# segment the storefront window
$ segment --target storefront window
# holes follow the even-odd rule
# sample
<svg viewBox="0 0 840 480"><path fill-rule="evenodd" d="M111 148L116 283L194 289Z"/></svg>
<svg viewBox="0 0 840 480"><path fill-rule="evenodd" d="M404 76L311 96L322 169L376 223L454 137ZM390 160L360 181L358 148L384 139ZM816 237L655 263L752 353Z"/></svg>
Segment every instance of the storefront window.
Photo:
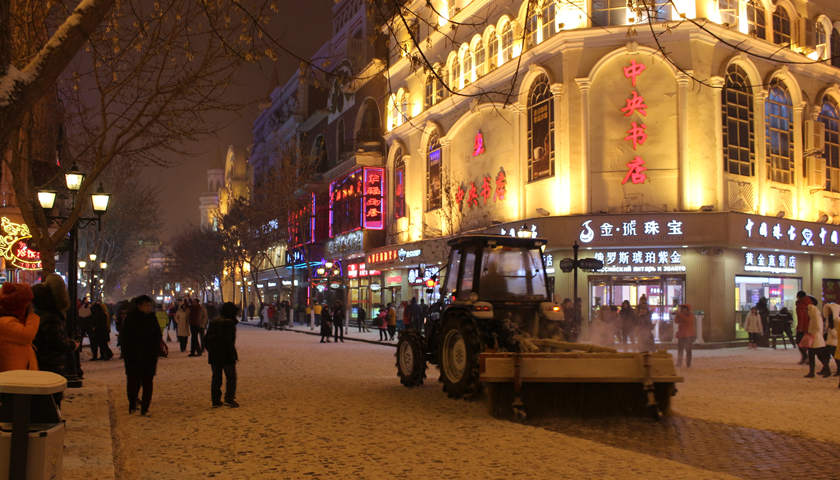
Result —
<svg viewBox="0 0 840 480"><path fill-rule="evenodd" d="M618 306L625 300L629 301L632 307L636 307L642 295L646 296L651 313L651 321L654 327L654 337L657 342L672 342L674 332L673 321L677 306L685 302L685 276L651 277L617 276L611 277L593 276L590 279L590 319L594 316L596 311L603 305Z"/></svg>
<svg viewBox="0 0 840 480"><path fill-rule="evenodd" d="M746 338L747 334L742 328L743 322L751 307L755 306L762 297L767 298L770 312L777 311L784 307L791 312L795 312L796 293L801 290L802 282L801 278L742 276L735 276L735 284L736 338Z"/></svg>

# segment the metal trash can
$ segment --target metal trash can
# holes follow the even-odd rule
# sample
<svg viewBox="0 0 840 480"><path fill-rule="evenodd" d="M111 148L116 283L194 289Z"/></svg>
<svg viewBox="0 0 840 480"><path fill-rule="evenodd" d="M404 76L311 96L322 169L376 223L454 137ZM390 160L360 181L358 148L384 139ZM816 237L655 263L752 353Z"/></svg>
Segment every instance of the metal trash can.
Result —
<svg viewBox="0 0 840 480"><path fill-rule="evenodd" d="M23 370L13 370L0 373L0 480L22 480L61 479L63 472L63 450L65 426L52 395L64 391L67 383L65 377L51 372Z"/></svg>

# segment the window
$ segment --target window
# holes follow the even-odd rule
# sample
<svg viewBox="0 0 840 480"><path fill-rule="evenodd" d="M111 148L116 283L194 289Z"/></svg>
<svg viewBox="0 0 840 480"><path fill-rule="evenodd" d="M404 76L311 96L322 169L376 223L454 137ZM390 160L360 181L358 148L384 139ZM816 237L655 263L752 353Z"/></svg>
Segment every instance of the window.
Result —
<svg viewBox="0 0 840 480"><path fill-rule="evenodd" d="M437 99L435 91L435 84L437 80L434 75L430 75L426 77L424 93L425 91L424 100L424 105L426 109L433 105L437 104Z"/></svg>
<svg viewBox="0 0 840 480"><path fill-rule="evenodd" d="M339 180L334 182L330 186L330 237L362 228L363 181L363 170L359 169Z"/></svg>
<svg viewBox="0 0 840 480"><path fill-rule="evenodd" d="M474 71L472 64L472 57L470 54L469 50L465 50L463 57L463 86L467 86L472 80L473 71Z"/></svg>
<svg viewBox="0 0 840 480"><path fill-rule="evenodd" d="M826 163L826 180L827 178L826 190L836 192L840 192L840 112L837 105L833 100L826 98L823 102L822 108L818 118L825 126L825 146L824 155Z"/></svg>
<svg viewBox="0 0 840 480"><path fill-rule="evenodd" d="M435 85L436 92L438 101L442 100L441 99L449 97L450 93L449 89L444 86L443 82L448 82L448 70L444 67L439 73L439 79L436 80ZM443 81L442 83L441 78Z"/></svg>
<svg viewBox="0 0 840 480"><path fill-rule="evenodd" d="M772 16L773 38L774 43L781 45L791 45L791 22L789 14L782 6L777 7Z"/></svg>
<svg viewBox="0 0 840 480"><path fill-rule="evenodd" d="M594 26L624 25L627 20L627 0L592 0L592 10L591 19Z"/></svg>
<svg viewBox="0 0 840 480"><path fill-rule="evenodd" d="M399 108L400 112L399 123L401 124L405 122L410 116L409 107L409 92L403 92L400 99Z"/></svg>
<svg viewBox="0 0 840 480"><path fill-rule="evenodd" d="M747 176L755 175L754 168L755 151L754 144L754 115L752 90L746 73L736 65L731 65L727 71L726 79L722 94L723 132L724 164L725 171L731 174Z"/></svg>
<svg viewBox="0 0 840 480"><path fill-rule="evenodd" d="M746 5L746 14L748 26L748 33L758 38L765 39L766 37L766 26L765 11L761 3L761 0L749 0Z"/></svg>
<svg viewBox="0 0 840 480"><path fill-rule="evenodd" d="M461 70L460 60L456 56L452 61L450 87L453 90L457 90L460 88Z"/></svg>
<svg viewBox="0 0 840 480"><path fill-rule="evenodd" d="M475 271L476 253L474 248L464 251L463 272L459 289L459 293L467 292L473 290L474 285Z"/></svg>
<svg viewBox="0 0 840 480"><path fill-rule="evenodd" d="M394 171L393 186L393 200L394 218L401 218L406 216L405 189L405 176L406 170L402 150L398 147L395 157L393 173Z"/></svg>
<svg viewBox="0 0 840 480"><path fill-rule="evenodd" d="M488 62L487 71L489 72L493 70L497 67L498 61L498 39L494 32L491 32L488 39Z"/></svg>
<svg viewBox="0 0 840 480"><path fill-rule="evenodd" d="M557 33L556 16L556 6L554 0L547 0L543 7L541 14L542 30L542 40L545 41Z"/></svg>
<svg viewBox="0 0 840 480"><path fill-rule="evenodd" d="M318 135L315 140L313 147L314 155L315 160L316 158L316 171L321 172L327 171L330 167L327 156L326 144L323 135Z"/></svg>
<svg viewBox="0 0 840 480"><path fill-rule="evenodd" d="M513 36L513 32L510 21L502 28L501 39L501 51L502 57L500 63L502 65L508 62L512 58Z"/></svg>
<svg viewBox="0 0 840 480"><path fill-rule="evenodd" d="M772 181L792 185L794 168L793 147L794 138L793 127L792 102L787 88L782 81L775 79L771 82L765 106L767 178Z"/></svg>
<svg viewBox="0 0 840 480"><path fill-rule="evenodd" d="M717 2L720 15L721 23L731 27L737 27L738 23L738 0L718 0Z"/></svg>
<svg viewBox="0 0 840 480"><path fill-rule="evenodd" d="M648 24L649 15L653 15L652 22L659 22L667 21L671 19L671 9L670 0L636 0L633 9L635 19L631 18L630 21L635 21L636 24Z"/></svg>
<svg viewBox="0 0 840 480"><path fill-rule="evenodd" d="M486 246L483 250L481 265L481 273L478 286L481 298L490 298L504 300L511 300L522 299L535 300L547 298L547 292L542 264L541 253L539 249L523 250L519 248L499 245L494 247Z"/></svg>
<svg viewBox="0 0 840 480"><path fill-rule="evenodd" d="M486 61L485 52L483 41L479 40L475 48L473 56L474 64L475 75L476 79L481 77L485 73L484 66Z"/></svg>
<svg viewBox="0 0 840 480"><path fill-rule="evenodd" d="M539 20L540 13L538 9L532 9L531 14L526 24L527 29L526 36L526 48L530 48L541 42L542 40L538 34L540 29Z"/></svg>
<svg viewBox="0 0 840 480"><path fill-rule="evenodd" d="M814 27L815 29L816 43L815 47L818 57L820 60L828 58L828 49L827 40L828 35L822 23L822 22L817 21Z"/></svg>
<svg viewBox="0 0 840 480"><path fill-rule="evenodd" d="M528 101L528 149L529 181L533 181L554 175L554 117L553 99L549 85L548 79L544 74L539 76L531 88Z"/></svg>
<svg viewBox="0 0 840 480"><path fill-rule="evenodd" d="M434 210L442 207L442 178L441 174L442 166L442 147L440 143L438 135L435 133L430 136L427 152L427 211Z"/></svg>
<svg viewBox="0 0 840 480"><path fill-rule="evenodd" d="M840 67L840 31L836 28L832 30L830 41L830 45L831 65L836 67Z"/></svg>

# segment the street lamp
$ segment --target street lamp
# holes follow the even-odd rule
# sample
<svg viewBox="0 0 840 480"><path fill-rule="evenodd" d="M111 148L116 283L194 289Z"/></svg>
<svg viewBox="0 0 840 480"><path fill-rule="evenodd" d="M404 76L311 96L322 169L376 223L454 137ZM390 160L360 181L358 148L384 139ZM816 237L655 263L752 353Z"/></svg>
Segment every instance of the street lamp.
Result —
<svg viewBox="0 0 840 480"><path fill-rule="evenodd" d="M83 260L79 260L78 263L79 268L84 272L86 270L88 274L88 282L89 292L92 302L95 298L95 293L94 288L97 283L93 281L97 277L96 273L100 274L99 279L98 277L100 288L100 296L103 283L104 285L104 280L101 276L107 268L107 262L103 261L99 263L99 267L97 270L95 261L98 256L94 253L89 254L90 262ZM89 266L87 270L85 268Z"/></svg>
<svg viewBox="0 0 840 480"><path fill-rule="evenodd" d="M37 197L40 205L44 210L51 210L54 206L57 194L57 192L53 190L42 190L37 193Z"/></svg>
<svg viewBox="0 0 840 480"><path fill-rule="evenodd" d="M65 173L65 177L66 187L69 191L75 192L79 191L83 183L85 176L78 168L76 164L74 164L69 171Z"/></svg>
<svg viewBox="0 0 840 480"><path fill-rule="evenodd" d="M92 263L96 261L97 255L95 253L91 253L90 255L89 253L89 258Z"/></svg>

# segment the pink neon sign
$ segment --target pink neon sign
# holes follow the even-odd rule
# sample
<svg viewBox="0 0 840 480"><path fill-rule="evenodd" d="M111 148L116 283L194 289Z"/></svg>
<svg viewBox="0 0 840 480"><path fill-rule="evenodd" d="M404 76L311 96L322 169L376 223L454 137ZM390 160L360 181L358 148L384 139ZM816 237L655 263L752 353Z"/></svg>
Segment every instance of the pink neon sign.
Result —
<svg viewBox="0 0 840 480"><path fill-rule="evenodd" d="M629 98L625 99L625 105L620 109L624 117L632 117L635 113L642 117L647 117L647 106L644 98L635 89L638 77L648 68L643 64L631 60L630 64L622 68L624 77L630 80L634 88ZM633 184L642 184L647 180L645 162L641 156L636 155L633 160L626 164L628 171L620 184L624 185L629 181ZM648 138L647 125L640 121L631 121L630 128L626 131L626 135L623 139L631 143L634 151L639 147L645 144Z"/></svg>

